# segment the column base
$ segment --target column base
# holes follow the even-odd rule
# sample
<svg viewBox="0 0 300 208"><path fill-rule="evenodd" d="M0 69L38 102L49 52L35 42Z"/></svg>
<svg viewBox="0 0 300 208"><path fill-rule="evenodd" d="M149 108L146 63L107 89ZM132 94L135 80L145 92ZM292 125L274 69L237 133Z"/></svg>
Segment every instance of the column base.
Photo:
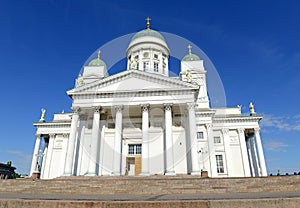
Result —
<svg viewBox="0 0 300 208"><path fill-rule="evenodd" d="M206 178L208 178L208 171L204 170L202 170L201 173L201 177Z"/></svg>
<svg viewBox="0 0 300 208"><path fill-rule="evenodd" d="M69 173L65 173L61 176L73 176L73 175Z"/></svg>
<svg viewBox="0 0 300 208"><path fill-rule="evenodd" d="M121 173L111 173L111 176L121 176Z"/></svg>
<svg viewBox="0 0 300 208"><path fill-rule="evenodd" d="M94 173L88 173L86 174L84 175L86 176L98 176Z"/></svg>
<svg viewBox="0 0 300 208"><path fill-rule="evenodd" d="M193 171L192 170L191 175L201 175L200 171Z"/></svg>
<svg viewBox="0 0 300 208"><path fill-rule="evenodd" d="M175 176L176 175L175 171L167 171L167 173L166 171L164 175L171 176Z"/></svg>
<svg viewBox="0 0 300 208"><path fill-rule="evenodd" d="M31 178L34 179L40 179L40 172L33 172Z"/></svg>
<svg viewBox="0 0 300 208"><path fill-rule="evenodd" d="M150 176L150 173L148 172L143 172L138 175L140 176Z"/></svg>

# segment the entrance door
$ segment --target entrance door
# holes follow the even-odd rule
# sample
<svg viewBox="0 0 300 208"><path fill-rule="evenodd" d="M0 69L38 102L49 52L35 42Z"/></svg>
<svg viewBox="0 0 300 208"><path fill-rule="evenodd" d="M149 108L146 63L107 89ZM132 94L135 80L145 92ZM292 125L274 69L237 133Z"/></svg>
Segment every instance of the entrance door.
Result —
<svg viewBox="0 0 300 208"><path fill-rule="evenodd" d="M135 158L128 158L127 169L129 177L130 176L134 176L135 174Z"/></svg>

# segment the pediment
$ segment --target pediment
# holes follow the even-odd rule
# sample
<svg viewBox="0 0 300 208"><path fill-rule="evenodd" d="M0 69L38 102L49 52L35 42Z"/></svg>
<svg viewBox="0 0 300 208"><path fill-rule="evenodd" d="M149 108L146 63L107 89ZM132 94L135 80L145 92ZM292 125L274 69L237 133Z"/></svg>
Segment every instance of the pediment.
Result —
<svg viewBox="0 0 300 208"><path fill-rule="evenodd" d="M70 96L71 94L92 93L99 93L118 92L122 92L145 91L170 90L177 90L196 89L200 88L197 85L189 83L176 79L172 78L136 70L130 70L122 72L116 74L94 82L74 89L67 92Z"/></svg>

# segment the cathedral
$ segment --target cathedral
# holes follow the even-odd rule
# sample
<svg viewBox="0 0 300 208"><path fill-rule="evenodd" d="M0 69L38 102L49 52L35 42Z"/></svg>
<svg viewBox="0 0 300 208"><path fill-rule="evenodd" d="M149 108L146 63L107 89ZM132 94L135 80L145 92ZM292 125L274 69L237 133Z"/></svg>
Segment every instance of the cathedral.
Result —
<svg viewBox="0 0 300 208"><path fill-rule="evenodd" d="M187 54L180 61L180 73L175 77L169 76L169 66L170 50L164 35L150 28L150 19L147 18L146 28L136 33L132 38L124 54L127 59L127 70L109 76L105 60L101 59L100 52L87 63L75 81L75 87L67 92L68 96L72 99L72 113L54 113L52 122L45 121L45 112L43 108L40 120L33 124L36 128L36 138L31 167L30 175L39 177L43 179L50 179L62 176L135 176L191 174L206 177L248 177L267 176L266 166L260 134L259 121L263 118L255 112L252 102L248 114L242 114L240 106L216 108L211 106L207 90L207 73L203 59L192 52L192 45L188 46Z"/></svg>

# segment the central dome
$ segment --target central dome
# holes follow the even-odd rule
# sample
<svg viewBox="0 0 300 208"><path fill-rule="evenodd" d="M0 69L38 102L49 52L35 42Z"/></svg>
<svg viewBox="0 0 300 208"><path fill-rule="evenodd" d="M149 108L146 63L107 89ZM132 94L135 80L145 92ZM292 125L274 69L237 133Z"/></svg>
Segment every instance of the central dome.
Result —
<svg viewBox="0 0 300 208"><path fill-rule="evenodd" d="M131 41L135 40L136 39L141 37L150 36L158 38L164 41L165 41L164 37L158 32L149 28L147 28L145 29L140 31L133 36Z"/></svg>
<svg viewBox="0 0 300 208"><path fill-rule="evenodd" d="M165 76L169 76L168 64L168 60L170 55L170 51L166 42L162 34L150 28L150 20L149 16L146 20L147 20L147 25L146 23L147 28L142 30L138 32L132 37L128 47L126 51L127 63L127 69L130 70L134 69L151 73L158 74Z"/></svg>
<svg viewBox="0 0 300 208"><path fill-rule="evenodd" d="M167 44L163 35L153 29L147 28L136 33L132 38L130 42L126 52L126 55L128 58L133 51L142 50L151 48L163 51L163 53L169 56L170 52Z"/></svg>

